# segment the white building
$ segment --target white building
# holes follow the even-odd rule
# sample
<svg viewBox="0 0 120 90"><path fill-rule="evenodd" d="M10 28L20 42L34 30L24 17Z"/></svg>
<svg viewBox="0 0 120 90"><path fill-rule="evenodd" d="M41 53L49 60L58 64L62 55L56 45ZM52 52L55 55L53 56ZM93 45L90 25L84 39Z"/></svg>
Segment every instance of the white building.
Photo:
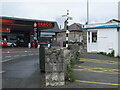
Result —
<svg viewBox="0 0 120 90"><path fill-rule="evenodd" d="M119 27L120 21L114 19L112 20L108 21L110 22L99 24L92 24L86 25L84 29L87 29L87 52L104 52L109 53L114 50L115 52L115 56L119 56L118 55L120 56L120 25Z"/></svg>

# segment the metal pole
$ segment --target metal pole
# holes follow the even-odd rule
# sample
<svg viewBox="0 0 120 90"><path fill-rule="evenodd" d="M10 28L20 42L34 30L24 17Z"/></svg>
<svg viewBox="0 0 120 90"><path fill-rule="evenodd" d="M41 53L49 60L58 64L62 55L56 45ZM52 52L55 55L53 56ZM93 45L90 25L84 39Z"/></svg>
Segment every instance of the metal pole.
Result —
<svg viewBox="0 0 120 90"><path fill-rule="evenodd" d="M87 23L86 24L90 23L89 22L89 0L87 0Z"/></svg>

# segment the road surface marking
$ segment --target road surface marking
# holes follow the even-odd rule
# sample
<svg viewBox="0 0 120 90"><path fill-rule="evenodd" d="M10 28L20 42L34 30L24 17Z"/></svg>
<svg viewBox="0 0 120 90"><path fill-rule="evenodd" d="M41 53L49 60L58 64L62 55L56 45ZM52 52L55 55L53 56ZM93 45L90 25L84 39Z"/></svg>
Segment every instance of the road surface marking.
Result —
<svg viewBox="0 0 120 90"><path fill-rule="evenodd" d="M13 57L11 56L5 56L8 57Z"/></svg>
<svg viewBox="0 0 120 90"><path fill-rule="evenodd" d="M82 71L86 71L93 72L101 73L102 71L102 73L113 74L120 74L119 70L120 72L120 69L118 69L106 68L92 67L85 66L75 65L75 66L79 68L75 69L72 70Z"/></svg>
<svg viewBox="0 0 120 90"><path fill-rule="evenodd" d="M6 71L0 71L0 73L4 73Z"/></svg>
<svg viewBox="0 0 120 90"><path fill-rule="evenodd" d="M105 60L95 59L82 58L80 58L80 61L84 61L97 63L112 64L120 64L120 62L118 61Z"/></svg>
<svg viewBox="0 0 120 90"><path fill-rule="evenodd" d="M87 83L98 84L111 85L120 85L120 84L114 83L110 83L98 82L86 81L78 80L74 80L77 82Z"/></svg>
<svg viewBox="0 0 120 90"><path fill-rule="evenodd" d="M18 58L10 58L12 59L8 59L1 61L0 62L1 63L3 63L9 61L16 59Z"/></svg>
<svg viewBox="0 0 120 90"><path fill-rule="evenodd" d="M35 55L33 54L27 54L30 55Z"/></svg>
<svg viewBox="0 0 120 90"><path fill-rule="evenodd" d="M17 57L21 55L16 55L13 57Z"/></svg>
<svg viewBox="0 0 120 90"><path fill-rule="evenodd" d="M0 61L0 63L6 62L12 60L14 59L8 59L6 60Z"/></svg>
<svg viewBox="0 0 120 90"><path fill-rule="evenodd" d="M20 55L23 56L28 56L26 55Z"/></svg>

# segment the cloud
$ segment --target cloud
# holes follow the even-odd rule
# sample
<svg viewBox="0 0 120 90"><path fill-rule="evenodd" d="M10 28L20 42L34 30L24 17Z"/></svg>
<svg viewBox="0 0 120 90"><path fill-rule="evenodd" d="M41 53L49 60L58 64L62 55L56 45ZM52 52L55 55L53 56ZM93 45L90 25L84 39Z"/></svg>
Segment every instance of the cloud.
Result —
<svg viewBox="0 0 120 90"><path fill-rule="evenodd" d="M64 0L66 2L63 2L63 0L61 2L57 2L61 0L56 0L56 2L24 2L18 2L20 1L12 2L2 2L2 11L3 11L1 15L6 16L14 16L28 18L44 20L48 20L57 21L59 25L62 25L63 27L63 23L65 18L62 17L62 15L65 15L68 8L70 12L70 16L74 17L73 18L73 20L71 20L70 19L69 24L71 24L76 22L84 24L86 21L87 12L86 11L87 9L86 0L84 1L86 2L71 2L74 0L71 0L69 3L68 0ZM117 18L118 12L117 2L93 2L93 0L90 0L89 5L89 14L90 22L105 22L110 19L115 18ZM116 1L118 0L114 0Z"/></svg>

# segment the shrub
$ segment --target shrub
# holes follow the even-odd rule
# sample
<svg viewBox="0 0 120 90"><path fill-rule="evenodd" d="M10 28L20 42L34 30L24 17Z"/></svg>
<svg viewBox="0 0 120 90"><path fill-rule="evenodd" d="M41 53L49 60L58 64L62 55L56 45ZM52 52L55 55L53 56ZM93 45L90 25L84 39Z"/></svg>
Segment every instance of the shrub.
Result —
<svg viewBox="0 0 120 90"><path fill-rule="evenodd" d="M107 53L105 52L99 52L96 54L107 55Z"/></svg>
<svg viewBox="0 0 120 90"><path fill-rule="evenodd" d="M111 55L113 58L115 54L115 50L112 50Z"/></svg>
<svg viewBox="0 0 120 90"><path fill-rule="evenodd" d="M80 57L80 52L77 51L76 54L77 57Z"/></svg>
<svg viewBox="0 0 120 90"><path fill-rule="evenodd" d="M66 74L66 80L72 82L76 81L75 80L75 75L74 75L72 67L69 65L67 65Z"/></svg>
<svg viewBox="0 0 120 90"><path fill-rule="evenodd" d="M116 58L120 58L120 56L116 56Z"/></svg>
<svg viewBox="0 0 120 90"><path fill-rule="evenodd" d="M74 56L75 60L78 60L80 56L80 52L77 51Z"/></svg>
<svg viewBox="0 0 120 90"><path fill-rule="evenodd" d="M113 49L112 52L107 54L107 56L114 57L115 51Z"/></svg>
<svg viewBox="0 0 120 90"><path fill-rule="evenodd" d="M114 57L115 53L115 50L112 50L112 52L107 54L106 52L100 52L96 54L108 55L106 56Z"/></svg>
<svg viewBox="0 0 120 90"><path fill-rule="evenodd" d="M70 66L73 68L76 63L77 62L73 59L71 59L70 62Z"/></svg>

